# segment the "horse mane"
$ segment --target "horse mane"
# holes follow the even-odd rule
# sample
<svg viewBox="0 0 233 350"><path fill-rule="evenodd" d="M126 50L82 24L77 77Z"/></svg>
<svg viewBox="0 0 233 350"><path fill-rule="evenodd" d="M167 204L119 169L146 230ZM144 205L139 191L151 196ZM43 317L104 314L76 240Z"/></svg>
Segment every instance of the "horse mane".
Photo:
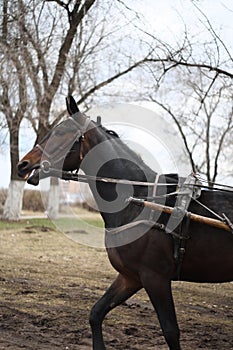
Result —
<svg viewBox="0 0 233 350"><path fill-rule="evenodd" d="M147 165L142 158L140 154L137 153L128 146L114 130L110 130L105 127L101 124L101 125L97 125L97 127L99 126L99 130L101 130L109 140L113 140L113 141L115 144L116 145L126 152L132 160L132 166L135 161L135 164L140 164L140 167L144 169L147 173L151 173L154 177L156 174L156 172Z"/></svg>

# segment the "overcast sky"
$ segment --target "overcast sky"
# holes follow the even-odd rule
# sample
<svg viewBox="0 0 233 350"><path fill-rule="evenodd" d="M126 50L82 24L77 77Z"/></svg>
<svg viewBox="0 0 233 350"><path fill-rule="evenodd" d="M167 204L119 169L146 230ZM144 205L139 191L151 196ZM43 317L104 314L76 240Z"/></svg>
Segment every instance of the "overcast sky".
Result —
<svg viewBox="0 0 233 350"><path fill-rule="evenodd" d="M181 40L186 24L187 30L195 37L201 41L204 35L204 28L203 23L207 23L205 19L192 4L190 0L128 0L127 5L136 11L143 14L145 18L142 28L152 32L163 40L172 42ZM195 2L208 17L211 24L229 49L232 49L233 17L233 0L196 0ZM5 148L0 153L0 168L5 172L1 171L0 183L0 187L7 187L10 179L10 169L9 150ZM28 129L23 132L30 138L27 142L25 141L21 145L22 153L25 153L33 145L35 136ZM23 136L20 140L25 140L26 140Z"/></svg>

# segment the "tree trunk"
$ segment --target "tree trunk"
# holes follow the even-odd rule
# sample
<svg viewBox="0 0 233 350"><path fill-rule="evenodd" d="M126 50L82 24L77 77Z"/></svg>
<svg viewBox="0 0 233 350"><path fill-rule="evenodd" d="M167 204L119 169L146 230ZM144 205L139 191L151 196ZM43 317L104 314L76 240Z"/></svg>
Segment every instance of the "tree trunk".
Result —
<svg viewBox="0 0 233 350"><path fill-rule="evenodd" d="M3 215L3 219L8 220L18 220L20 219L20 215L22 208L23 198L24 188L25 182L11 179L11 181L8 190L7 198L4 207Z"/></svg>
<svg viewBox="0 0 233 350"><path fill-rule="evenodd" d="M58 178L51 178L50 183L50 187L48 199L47 215L48 215L51 220L56 219L58 218L59 210L59 197L60 193L59 188L59 182Z"/></svg>
<svg viewBox="0 0 233 350"><path fill-rule="evenodd" d="M4 207L3 214L2 218L6 220L19 220L22 208L23 194L25 183L26 182L19 178L17 172L17 166L19 159L19 151L18 153L19 145L19 141L18 137L19 132L19 128L16 121L16 123L12 123L12 126L10 130L10 146L11 168L11 179L10 184L8 189L7 198Z"/></svg>

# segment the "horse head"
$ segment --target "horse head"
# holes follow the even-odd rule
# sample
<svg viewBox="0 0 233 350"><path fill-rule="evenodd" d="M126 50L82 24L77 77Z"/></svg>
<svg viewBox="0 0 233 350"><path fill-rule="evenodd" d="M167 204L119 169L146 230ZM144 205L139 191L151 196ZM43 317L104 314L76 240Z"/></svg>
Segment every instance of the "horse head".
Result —
<svg viewBox="0 0 233 350"><path fill-rule="evenodd" d="M40 179L50 176L49 172L49 168L55 168L69 171L78 170L81 162L90 148L90 140L94 138L93 131L96 128L97 124L81 113L73 97L69 96L66 100L67 108L70 117L60 123L50 130L42 140L19 161L18 166L18 175L21 177L26 179L29 184L38 185Z"/></svg>

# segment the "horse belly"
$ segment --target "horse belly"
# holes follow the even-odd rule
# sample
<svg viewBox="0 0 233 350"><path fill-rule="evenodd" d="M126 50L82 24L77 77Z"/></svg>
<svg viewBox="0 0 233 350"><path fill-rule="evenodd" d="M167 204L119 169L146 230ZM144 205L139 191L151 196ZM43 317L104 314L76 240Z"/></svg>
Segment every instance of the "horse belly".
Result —
<svg viewBox="0 0 233 350"><path fill-rule="evenodd" d="M204 227L206 230L199 233L194 232L190 234L190 238L187 243L186 250L182 266L181 279L186 281L197 282L217 283L233 281L233 234L217 229L208 227Z"/></svg>
<svg viewBox="0 0 233 350"><path fill-rule="evenodd" d="M157 274L165 275L171 279L175 269L175 263L173 257L173 245L171 237L158 230L151 229L151 230L140 238L134 241L129 244L113 248L107 248L108 256L113 267L120 273L124 275L129 275L136 280L140 280L140 277L143 271L147 270Z"/></svg>

